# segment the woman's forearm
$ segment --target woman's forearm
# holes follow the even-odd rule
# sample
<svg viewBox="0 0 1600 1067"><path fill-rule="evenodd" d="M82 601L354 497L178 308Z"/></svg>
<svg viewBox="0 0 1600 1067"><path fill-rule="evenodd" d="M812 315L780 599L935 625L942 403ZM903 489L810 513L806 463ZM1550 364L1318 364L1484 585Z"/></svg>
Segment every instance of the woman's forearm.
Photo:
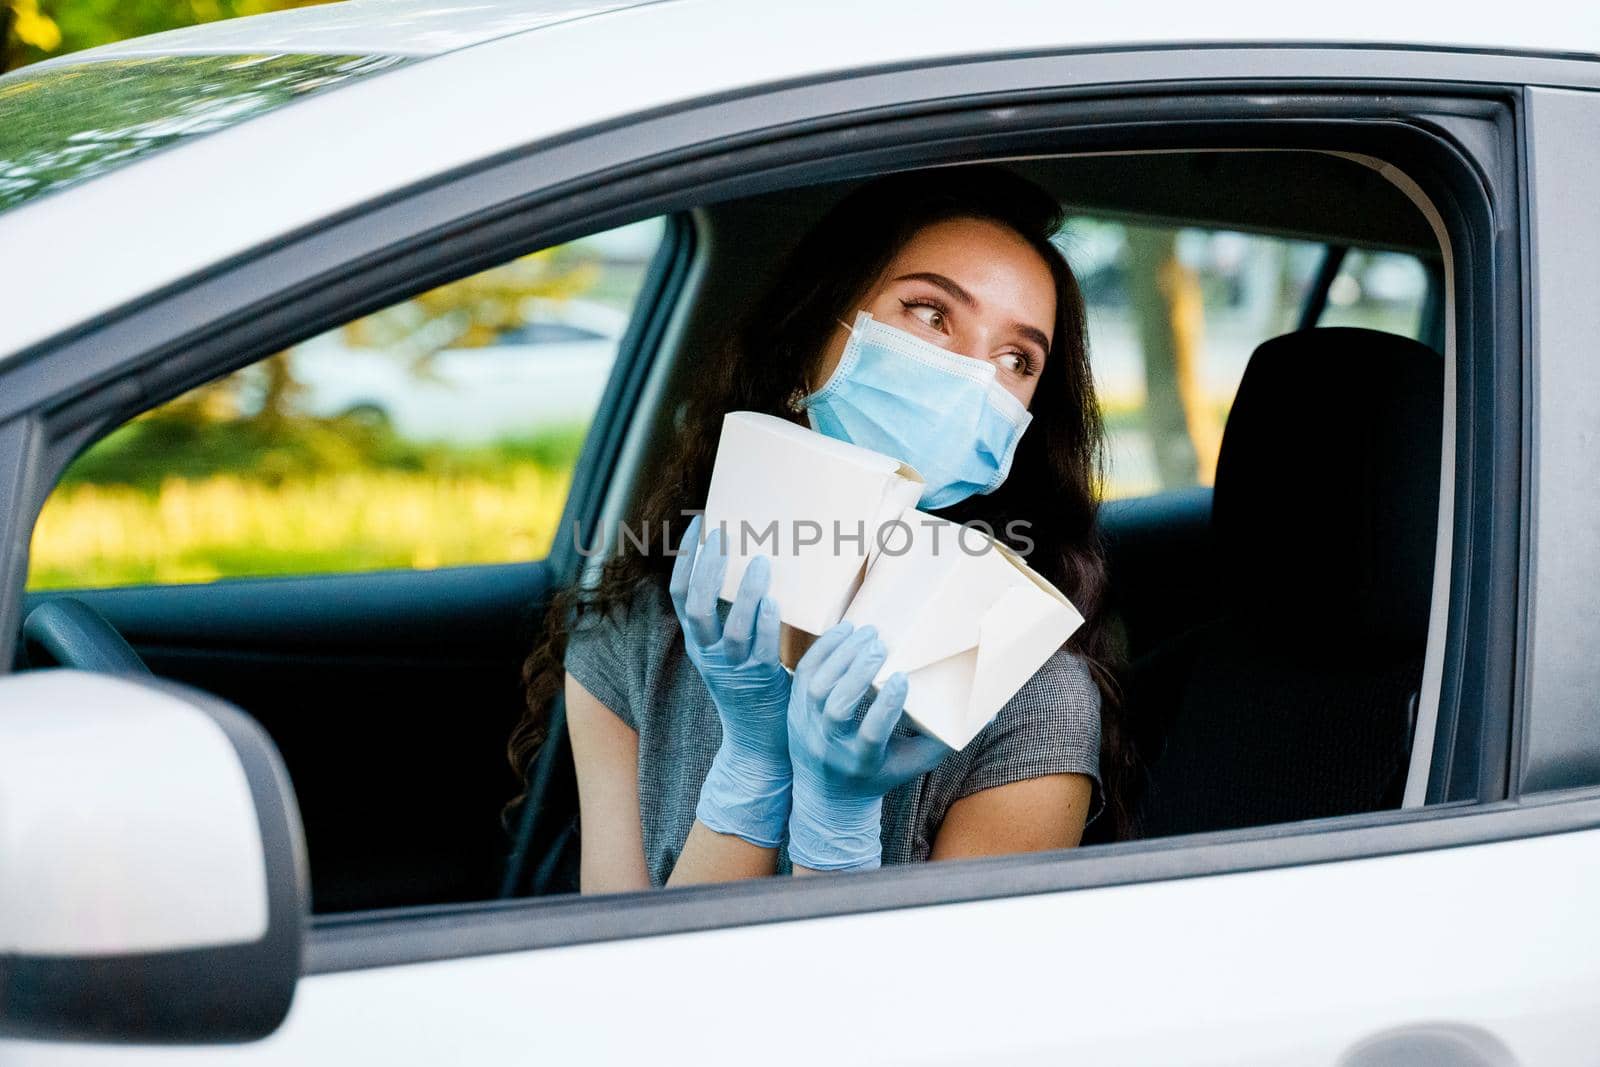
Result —
<svg viewBox="0 0 1600 1067"><path fill-rule="evenodd" d="M666 883L668 887L746 879L774 875L777 865L777 849L759 846L734 835L719 833L708 828L697 819L693 824L684 846Z"/></svg>
<svg viewBox="0 0 1600 1067"><path fill-rule="evenodd" d="M716 610L728 562L723 529L712 530L703 543L698 539L702 516L696 515L683 533L668 588L682 630L685 653L707 689L721 728L721 741L701 787L694 823L666 884L670 886L768 876L776 870L776 851L788 814L792 777L787 754L786 717L791 677L779 661L780 622L777 604L768 596L771 558L759 554L749 561L725 619Z"/></svg>

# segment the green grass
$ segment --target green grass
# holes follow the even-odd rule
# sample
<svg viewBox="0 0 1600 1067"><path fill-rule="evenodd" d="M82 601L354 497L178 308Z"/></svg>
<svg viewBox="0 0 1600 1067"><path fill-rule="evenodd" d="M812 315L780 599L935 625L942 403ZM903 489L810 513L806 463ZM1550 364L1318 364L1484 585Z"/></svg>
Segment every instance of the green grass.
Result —
<svg viewBox="0 0 1600 1067"><path fill-rule="evenodd" d="M406 442L382 427L337 420L201 422L156 415L121 428L77 458L50 497L36 525L31 550L30 589L208 581L226 577L330 573L515 561L541 558L551 547L586 427L558 426L532 436L469 447Z"/></svg>
<svg viewBox="0 0 1600 1067"><path fill-rule="evenodd" d="M530 463L552 470L569 470L574 466L587 431L585 422L544 427L535 434L471 446L411 441L394 434L387 426L348 416L325 419L297 418L274 420L251 418L203 421L158 411L123 426L77 457L60 480L61 488L87 484L127 486L154 493L171 478L194 480L223 474L273 485L287 478L342 471L375 470L426 472L441 476L495 478L513 466Z"/></svg>

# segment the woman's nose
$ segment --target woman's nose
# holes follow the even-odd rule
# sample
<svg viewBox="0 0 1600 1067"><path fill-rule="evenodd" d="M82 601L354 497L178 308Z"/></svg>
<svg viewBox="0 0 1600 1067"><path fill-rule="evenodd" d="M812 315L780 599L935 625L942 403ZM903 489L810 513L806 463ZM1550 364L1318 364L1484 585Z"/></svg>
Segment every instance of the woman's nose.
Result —
<svg viewBox="0 0 1600 1067"><path fill-rule="evenodd" d="M978 324L968 327L957 336L950 350L952 353L984 361L988 352L992 350L994 329Z"/></svg>

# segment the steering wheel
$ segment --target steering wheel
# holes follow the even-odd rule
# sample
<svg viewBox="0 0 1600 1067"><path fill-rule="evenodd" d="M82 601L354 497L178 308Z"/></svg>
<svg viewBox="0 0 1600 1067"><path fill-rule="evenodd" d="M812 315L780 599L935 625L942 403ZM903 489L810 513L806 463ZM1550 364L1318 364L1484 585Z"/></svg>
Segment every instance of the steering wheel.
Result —
<svg viewBox="0 0 1600 1067"><path fill-rule="evenodd" d="M149 668L129 643L102 614L85 602L71 597L56 597L39 605L30 612L23 624L24 647L30 664L36 666L51 664L97 672L151 674Z"/></svg>

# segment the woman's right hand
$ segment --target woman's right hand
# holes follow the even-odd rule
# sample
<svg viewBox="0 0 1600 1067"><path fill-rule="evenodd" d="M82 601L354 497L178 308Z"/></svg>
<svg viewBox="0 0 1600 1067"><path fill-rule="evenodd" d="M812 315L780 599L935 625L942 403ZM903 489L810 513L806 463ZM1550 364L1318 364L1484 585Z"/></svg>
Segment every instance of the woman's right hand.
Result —
<svg viewBox="0 0 1600 1067"><path fill-rule="evenodd" d="M735 835L761 847L776 848L788 819L792 777L788 753L787 710L792 679L779 660L779 621L777 605L768 595L771 561L761 554L750 561L724 623L717 615L717 601L728 563L721 529L711 531L703 546L699 539L702 517L697 514L683 535L668 588L683 633L686 653L699 672L717 710L723 737L702 789L696 813L700 822L716 832Z"/></svg>
<svg viewBox="0 0 1600 1067"><path fill-rule="evenodd" d="M886 650L871 624L856 628L844 620L821 636L797 664L788 713L793 775L793 805L789 826L789 856L795 865L816 870L870 869L881 864L881 814L884 795L904 782L928 772L952 752L942 741L927 735L898 736L891 733L902 715L908 687L902 671L889 676L858 723L853 714L886 659Z"/></svg>

